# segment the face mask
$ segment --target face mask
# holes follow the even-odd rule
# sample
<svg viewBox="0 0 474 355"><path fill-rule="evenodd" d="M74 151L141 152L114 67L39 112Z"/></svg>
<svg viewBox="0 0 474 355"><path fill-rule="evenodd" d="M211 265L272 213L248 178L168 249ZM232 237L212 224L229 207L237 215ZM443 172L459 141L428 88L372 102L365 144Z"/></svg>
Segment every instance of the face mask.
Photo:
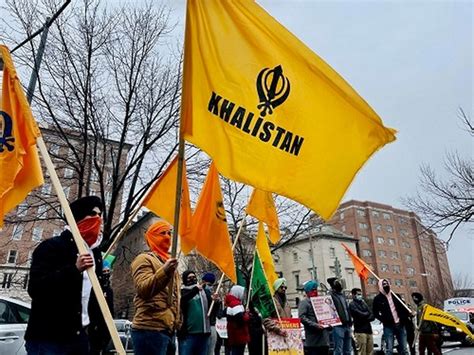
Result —
<svg viewBox="0 0 474 355"><path fill-rule="evenodd" d="M97 240L100 232L102 220L100 216L95 216L93 217L87 218L77 223L77 225L81 235L90 248Z"/></svg>
<svg viewBox="0 0 474 355"><path fill-rule="evenodd" d="M383 289L387 295L390 291L390 286L388 285L384 286L383 285Z"/></svg>
<svg viewBox="0 0 474 355"><path fill-rule="evenodd" d="M355 296L355 299L360 301L363 300L363 296L358 294Z"/></svg>
<svg viewBox="0 0 474 355"><path fill-rule="evenodd" d="M318 291L316 290L312 290L308 292L307 291L307 296L310 297L317 297L318 295Z"/></svg>
<svg viewBox="0 0 474 355"><path fill-rule="evenodd" d="M188 278L186 280L186 286L189 286L197 284L197 278L195 277L191 277L190 279L188 275Z"/></svg>

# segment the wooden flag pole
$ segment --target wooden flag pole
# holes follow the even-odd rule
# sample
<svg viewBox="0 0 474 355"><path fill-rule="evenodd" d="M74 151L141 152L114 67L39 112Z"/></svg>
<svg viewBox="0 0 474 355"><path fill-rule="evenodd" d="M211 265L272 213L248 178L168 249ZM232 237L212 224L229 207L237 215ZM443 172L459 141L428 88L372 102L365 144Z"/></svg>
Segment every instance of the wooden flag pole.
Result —
<svg viewBox="0 0 474 355"><path fill-rule="evenodd" d="M239 239L247 214L245 214L238 231L234 241L232 245L232 252L233 252ZM223 282L225 275L223 272L220 278L216 291L214 292L217 293L219 292ZM212 300L209 310L207 315L210 316L211 313L215 303L215 300Z"/></svg>
<svg viewBox="0 0 474 355"><path fill-rule="evenodd" d="M88 252L85 246L85 242L81 236L67 200L52 161L47 150L47 148L42 137L41 136L37 138L37 144L50 176L51 181L54 187L67 221L70 228L76 245L80 254L87 254ZM89 267L86 271L90 280L97 300L117 353L121 354L125 354L125 351L121 342L111 314L107 304L96 274L93 267Z"/></svg>
<svg viewBox="0 0 474 355"><path fill-rule="evenodd" d="M252 285L254 273L255 255L257 254L257 250L255 248L254 255L254 260L252 264L251 276L249 286L247 298L246 309L247 310L249 309L249 305L251 297L252 287Z"/></svg>

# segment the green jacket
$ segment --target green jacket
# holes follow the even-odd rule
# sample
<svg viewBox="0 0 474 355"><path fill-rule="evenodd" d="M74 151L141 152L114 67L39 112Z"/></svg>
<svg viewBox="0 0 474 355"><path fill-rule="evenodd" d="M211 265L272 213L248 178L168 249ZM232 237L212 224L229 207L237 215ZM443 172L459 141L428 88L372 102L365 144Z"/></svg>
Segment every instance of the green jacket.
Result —
<svg viewBox="0 0 474 355"><path fill-rule="evenodd" d="M423 300L417 307L417 327L418 327L421 334L439 334L440 330L438 324L435 322L423 320L421 319L423 314L423 310L426 303Z"/></svg>

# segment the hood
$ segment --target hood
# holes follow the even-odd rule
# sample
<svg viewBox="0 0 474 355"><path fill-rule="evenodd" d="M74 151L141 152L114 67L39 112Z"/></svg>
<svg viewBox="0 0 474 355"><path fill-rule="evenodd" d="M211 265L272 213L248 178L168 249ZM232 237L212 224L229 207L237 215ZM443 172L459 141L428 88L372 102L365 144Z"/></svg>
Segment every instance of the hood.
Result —
<svg viewBox="0 0 474 355"><path fill-rule="evenodd" d="M388 295L383 288L382 283L385 279L380 279L378 282L378 286L379 292L386 296Z"/></svg>
<svg viewBox="0 0 474 355"><path fill-rule="evenodd" d="M229 294L233 296L241 301L243 301L245 292L245 288L241 286L237 285L233 285L231 289L229 293Z"/></svg>

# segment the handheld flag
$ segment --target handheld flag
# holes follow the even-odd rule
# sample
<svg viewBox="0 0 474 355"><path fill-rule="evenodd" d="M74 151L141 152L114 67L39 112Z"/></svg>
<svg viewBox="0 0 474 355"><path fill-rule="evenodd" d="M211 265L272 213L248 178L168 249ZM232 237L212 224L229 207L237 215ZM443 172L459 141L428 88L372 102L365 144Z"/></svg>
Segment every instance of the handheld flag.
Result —
<svg viewBox="0 0 474 355"><path fill-rule="evenodd" d="M187 5L183 82L181 128L185 139L199 147L211 156L224 176L260 189L286 196L312 209L325 219L331 217L356 173L374 152L395 139L395 130L384 127L383 122L374 111L341 76L266 12L254 1L188 0Z"/></svg>
<svg viewBox="0 0 474 355"><path fill-rule="evenodd" d="M436 322L441 324L459 329L466 334L472 339L474 340L474 335L469 329L466 324L456 317L449 313L434 307L430 305L426 304L424 308L422 316L422 320L431 321Z"/></svg>
<svg viewBox="0 0 474 355"><path fill-rule="evenodd" d="M351 258L357 273L358 273L359 277L363 279L364 281L368 279L368 276L370 272L369 266L361 259L347 246L343 243L340 244L346 249Z"/></svg>
<svg viewBox="0 0 474 355"><path fill-rule="evenodd" d="M196 249L201 255L214 263L232 282L236 283L237 279L234 258L226 220L226 214L223 203L223 199L219 181L219 175L214 163L212 162L193 215L193 240L195 241Z"/></svg>
<svg viewBox="0 0 474 355"><path fill-rule="evenodd" d="M272 317L272 315L276 313L276 311L272 297L271 288L267 279L260 259L257 252L255 254L251 281L251 299L253 303L255 308L260 312L263 318L267 318Z"/></svg>
<svg viewBox="0 0 474 355"><path fill-rule="evenodd" d="M174 218L176 199L176 191L178 163L178 157L175 157L164 173L160 177L145 199L143 205L160 217L172 224L174 222ZM186 165L183 161L183 176L182 187L181 206L179 226L179 232L181 244L181 249L186 256L195 246L191 233L192 215L190 204L189 189L186 174Z"/></svg>
<svg viewBox="0 0 474 355"><path fill-rule="evenodd" d="M44 183L43 176L36 146L36 138L42 135L35 121L21 85L7 46L0 45L0 52L3 63L3 74L0 116L0 170L2 178L0 180L0 227L2 227L4 216L23 201L30 191Z"/></svg>
<svg viewBox="0 0 474 355"><path fill-rule="evenodd" d="M265 233L262 222L260 222L256 242L256 249L264 270L266 276L268 280L270 290L272 294L274 293L273 286L274 281L278 278L277 273L276 275L274 263Z"/></svg>
<svg viewBox="0 0 474 355"><path fill-rule="evenodd" d="M268 226L269 230L270 239L273 244L276 244L280 239L279 222L277 213L273 198L271 193L263 191L256 189L254 189L248 204L246 211L246 213L254 217Z"/></svg>

